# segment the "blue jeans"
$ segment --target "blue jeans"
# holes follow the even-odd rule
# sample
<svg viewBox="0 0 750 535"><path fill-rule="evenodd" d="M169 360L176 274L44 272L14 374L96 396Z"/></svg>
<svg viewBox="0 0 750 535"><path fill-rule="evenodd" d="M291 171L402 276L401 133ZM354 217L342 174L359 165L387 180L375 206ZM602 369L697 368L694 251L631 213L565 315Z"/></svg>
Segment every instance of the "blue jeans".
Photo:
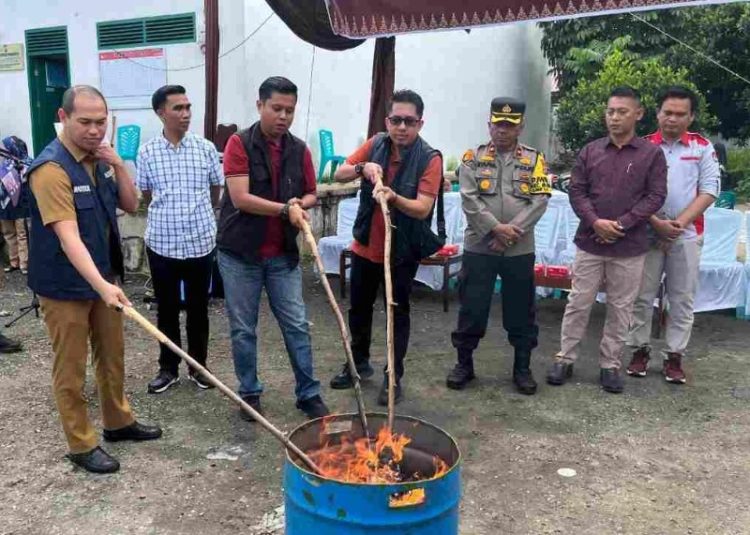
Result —
<svg viewBox="0 0 750 535"><path fill-rule="evenodd" d="M312 351L305 306L302 295L302 280L299 266L291 267L291 261L285 256L272 258L252 263L218 250L218 263L225 287L225 305L229 320L235 373L240 383L239 396L260 395L264 389L257 376L257 340L256 329L262 288L265 286L271 309L279 324L296 380L295 394L299 402L320 394L320 384L313 375Z"/></svg>

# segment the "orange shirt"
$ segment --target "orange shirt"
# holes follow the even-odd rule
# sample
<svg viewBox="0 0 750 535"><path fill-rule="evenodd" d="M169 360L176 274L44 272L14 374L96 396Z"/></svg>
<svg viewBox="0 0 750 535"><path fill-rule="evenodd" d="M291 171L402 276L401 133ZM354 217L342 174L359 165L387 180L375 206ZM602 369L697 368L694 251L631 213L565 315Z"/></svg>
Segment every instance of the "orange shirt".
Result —
<svg viewBox="0 0 750 535"><path fill-rule="evenodd" d="M362 244L355 239L352 245L352 251L359 256L375 263L384 263L385 225L381 210L377 207L373 212L368 245ZM437 154L431 159L419 181L418 188L419 193L435 198L442 186L442 158ZM346 159L346 163L350 165L369 161L368 158L374 141L374 137L368 140ZM385 179L385 185L391 185L401 165L401 159L397 148L393 146Z"/></svg>

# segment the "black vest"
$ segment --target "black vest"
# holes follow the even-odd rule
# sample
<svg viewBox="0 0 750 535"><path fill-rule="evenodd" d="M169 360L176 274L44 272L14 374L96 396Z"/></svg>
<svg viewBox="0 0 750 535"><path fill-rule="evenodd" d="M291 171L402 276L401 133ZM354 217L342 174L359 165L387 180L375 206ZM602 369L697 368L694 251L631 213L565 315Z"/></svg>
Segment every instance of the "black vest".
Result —
<svg viewBox="0 0 750 535"><path fill-rule="evenodd" d="M443 204L443 185L441 180L437 202L438 236L430 229L435 206L430 211L427 217L421 220L408 216L395 208L391 208L391 217L393 226L392 257L394 262L417 261L436 253L445 242L445 228ZM398 194L409 199L417 199L419 182L432 158L441 153L429 145L419 136L412 146L401 149L402 162L390 187ZM359 207L353 228L353 236L360 244L367 245L369 242L373 211L379 208L372 196L373 184L364 178L361 182ZM381 166L387 177L390 158L392 142L386 133L379 133L375 139L368 160Z"/></svg>
<svg viewBox="0 0 750 535"><path fill-rule="evenodd" d="M34 171L44 163L57 162L70 178L79 233L98 270L105 279L113 281L115 277L123 275L123 260L116 216L118 193L117 186L111 175L107 176L110 167L99 162L95 167L96 187L82 164L78 163L59 140L55 138L33 162L28 173L30 184L35 180ZM52 229L44 226L36 200L32 193L29 197L31 225L29 240L29 268L28 283L30 288L39 295L58 300L81 300L98 299L99 295L78 272L62 250L59 239Z"/></svg>
<svg viewBox="0 0 750 535"><path fill-rule="evenodd" d="M303 162L306 146L303 141L288 132L282 139L282 157L278 188L278 193L274 198L271 177L271 159L266 142L261 131L260 125L258 122L239 133L249 160L249 193L268 200L284 203L293 197L302 198L304 191L304 177ZM235 208L227 191L223 197L218 225L217 245L219 249L251 262L256 262L260 259L259 252L265 237L268 216L247 213ZM296 241L298 230L286 220L284 224L284 237L283 250L295 266L299 260L299 253Z"/></svg>

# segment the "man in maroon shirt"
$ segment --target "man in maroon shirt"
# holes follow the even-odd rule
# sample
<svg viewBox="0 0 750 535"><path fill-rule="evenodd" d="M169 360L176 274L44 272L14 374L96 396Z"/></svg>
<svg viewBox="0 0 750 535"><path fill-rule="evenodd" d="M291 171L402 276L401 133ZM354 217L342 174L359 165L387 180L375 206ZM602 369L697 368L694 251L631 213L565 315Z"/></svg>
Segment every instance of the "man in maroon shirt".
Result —
<svg viewBox="0 0 750 535"><path fill-rule="evenodd" d="M222 201L217 237L218 261L225 288L225 303L230 325L235 372L240 383L239 394L250 405L260 412L260 396L263 390L257 375L257 324L261 292L265 288L271 309L279 324L295 377L297 407L311 418L324 416L329 413L320 396L320 383L314 378L311 343L303 295L296 236L309 215L304 211L316 204L316 180L311 154L304 142L289 133L297 102L297 87L286 78L272 77L261 83L257 105L260 120L248 128L231 137L224 151L224 171L226 179L226 194ZM251 417L241 412L246 420Z"/></svg>
<svg viewBox="0 0 750 535"><path fill-rule="evenodd" d="M667 191L667 166L663 152L647 141L635 136L635 125L644 116L638 93L632 88L623 86L612 90L608 101L605 118L609 135L586 145L579 154L572 172L569 194L572 207L581 221L574 240L578 248L573 267L572 289L564 315L561 332L561 347L547 376L548 384L561 385L571 376L579 344L586 330L592 305L603 281L607 297L607 313L600 349L600 381L605 392L622 393L621 356L626 341L633 304L639 290L646 254L649 248L647 226L648 218L663 206Z"/></svg>

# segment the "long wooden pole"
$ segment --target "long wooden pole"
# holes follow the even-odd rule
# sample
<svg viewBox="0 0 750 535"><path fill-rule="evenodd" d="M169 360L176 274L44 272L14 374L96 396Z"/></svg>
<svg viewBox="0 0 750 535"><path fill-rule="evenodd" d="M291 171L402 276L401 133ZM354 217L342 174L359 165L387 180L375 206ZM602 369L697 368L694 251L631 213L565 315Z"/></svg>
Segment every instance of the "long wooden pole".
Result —
<svg viewBox="0 0 750 535"><path fill-rule="evenodd" d="M128 306L123 306L118 309L139 324L146 331L168 347L201 374L203 378L213 385L248 413L263 427L282 443L285 447L296 455L316 474L323 475L318 466L300 449L288 439L284 433L277 428L248 404L237 394L218 379L188 354L173 342L150 322L132 307Z"/></svg>
<svg viewBox="0 0 750 535"><path fill-rule="evenodd" d="M377 194L376 199L380 205L384 220L385 233L384 256L384 272L386 296L387 359L388 393L388 418L387 423L389 431L393 432L393 428L395 417L395 364L393 320L393 292L391 268L391 254L392 232L390 213L387 201L382 194ZM379 177L375 186L376 190L383 186L382 177Z"/></svg>
<svg viewBox="0 0 750 535"><path fill-rule="evenodd" d="M309 224L303 220L303 232L305 239L313 254L319 273L321 282L325 290L330 305L337 320L348 365L353 382L358 409L365 437L369 439L370 437L366 414L365 406L360 384L360 377L357 371L349 339L349 334L345 322L326 275L323 263L321 259L317 245Z"/></svg>

